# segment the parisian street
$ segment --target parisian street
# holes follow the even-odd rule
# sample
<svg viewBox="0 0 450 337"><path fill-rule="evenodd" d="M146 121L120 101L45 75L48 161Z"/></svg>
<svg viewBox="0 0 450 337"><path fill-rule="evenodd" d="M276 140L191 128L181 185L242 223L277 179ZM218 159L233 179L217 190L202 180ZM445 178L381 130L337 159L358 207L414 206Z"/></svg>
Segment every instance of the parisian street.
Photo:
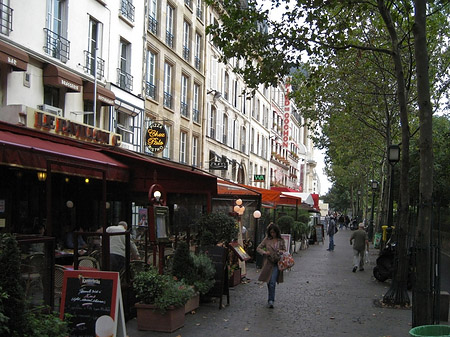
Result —
<svg viewBox="0 0 450 337"><path fill-rule="evenodd" d="M196 313L187 315L184 327L172 333L161 333L145 331L138 331L135 318L127 322L127 333L130 337L153 336L172 336L193 337L206 336L225 337L258 336L262 337L285 336L348 336L371 337L387 336L396 337L408 336L411 328L412 314L411 309L399 309L387 308L380 305L380 300L389 288L389 281L382 283L375 280L372 273L378 251L372 248L370 252L370 262L363 271L352 272L352 248L348 242L352 231L343 229L335 235L335 251L329 253L326 249L328 243L312 245L294 255L296 263L293 269L285 274L284 283L277 285L275 309L266 308L267 296L267 286L257 282L258 274L254 264L247 264L247 277L251 280L230 289L230 305L219 310L218 303L202 303ZM443 279L441 283L449 285L448 279Z"/></svg>

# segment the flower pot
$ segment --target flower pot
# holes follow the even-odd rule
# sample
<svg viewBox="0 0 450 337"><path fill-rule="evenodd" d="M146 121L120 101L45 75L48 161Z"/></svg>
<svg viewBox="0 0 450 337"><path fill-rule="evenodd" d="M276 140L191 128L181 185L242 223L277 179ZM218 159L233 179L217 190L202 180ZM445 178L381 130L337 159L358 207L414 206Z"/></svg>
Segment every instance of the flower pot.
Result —
<svg viewBox="0 0 450 337"><path fill-rule="evenodd" d="M241 268L234 270L229 279L229 286L232 287L236 286L236 285L240 284L241 280Z"/></svg>
<svg viewBox="0 0 450 337"><path fill-rule="evenodd" d="M177 308L173 307L170 308L163 314L157 310L156 306L150 304L146 304L136 303L135 306L137 310L137 320L138 330L143 330L165 332L172 332L184 326L185 318L185 307L183 306Z"/></svg>
<svg viewBox="0 0 450 337"><path fill-rule="evenodd" d="M200 296L199 293L197 293L192 297L191 297L185 305L185 314L189 313L195 310L199 307L200 300Z"/></svg>

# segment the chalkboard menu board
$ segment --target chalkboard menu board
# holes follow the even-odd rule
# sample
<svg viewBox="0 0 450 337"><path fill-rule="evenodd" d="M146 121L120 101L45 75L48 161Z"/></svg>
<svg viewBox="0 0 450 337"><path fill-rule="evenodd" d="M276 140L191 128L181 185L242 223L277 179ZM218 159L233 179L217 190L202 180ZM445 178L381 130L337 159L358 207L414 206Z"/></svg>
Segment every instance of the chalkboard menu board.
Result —
<svg viewBox="0 0 450 337"><path fill-rule="evenodd" d="M316 234L316 236L317 242L321 242L324 243L324 226L320 224L315 226Z"/></svg>
<svg viewBox="0 0 450 337"><path fill-rule="evenodd" d="M117 272L103 272L78 270L70 271L68 270L64 272L64 279L60 314L62 320L65 314L71 314L69 329L70 331L70 337L79 337L126 336L119 276Z"/></svg>
<svg viewBox="0 0 450 337"><path fill-rule="evenodd" d="M228 249L223 247L217 246L213 246L205 249L205 253L212 261L216 271L215 276L215 284L206 295L210 297L216 297L220 298L219 305L219 309L223 308L222 307L222 296L225 295L227 296L227 306L230 303L229 298L228 273L227 265L226 262L228 253Z"/></svg>

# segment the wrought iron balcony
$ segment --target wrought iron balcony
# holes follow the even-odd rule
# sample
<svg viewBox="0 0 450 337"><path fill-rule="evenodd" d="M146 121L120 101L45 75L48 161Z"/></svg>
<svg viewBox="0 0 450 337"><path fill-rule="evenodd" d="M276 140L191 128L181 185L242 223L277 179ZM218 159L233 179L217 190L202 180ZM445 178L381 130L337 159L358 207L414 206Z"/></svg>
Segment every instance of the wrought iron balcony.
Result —
<svg viewBox="0 0 450 337"><path fill-rule="evenodd" d="M168 31L166 31L166 44L171 48L173 48L173 41L174 37L172 33Z"/></svg>
<svg viewBox="0 0 450 337"><path fill-rule="evenodd" d="M0 21L0 25L1 33L8 36L12 30L12 19L13 9L5 4L1 3L0 6L0 14L1 12Z"/></svg>
<svg viewBox="0 0 450 337"><path fill-rule="evenodd" d="M183 56L184 60L188 61L189 63L190 59L190 51L189 47L185 46L183 46Z"/></svg>
<svg viewBox="0 0 450 337"><path fill-rule="evenodd" d="M117 85L121 88L127 91L131 92L133 89L133 76L123 71L119 68L117 68Z"/></svg>
<svg viewBox="0 0 450 337"><path fill-rule="evenodd" d="M197 56L195 56L195 61L194 59L195 67L196 69L200 71L201 69L201 59Z"/></svg>
<svg viewBox="0 0 450 337"><path fill-rule="evenodd" d="M146 91L146 96L152 98L152 99L156 99L156 86L153 84L149 82L146 82L145 93Z"/></svg>
<svg viewBox="0 0 450 337"><path fill-rule="evenodd" d="M60 60L65 63L69 60L70 46L70 41L66 39L58 34L44 27L44 31L46 38L46 43L44 46L44 51L51 56Z"/></svg>
<svg viewBox="0 0 450 337"><path fill-rule="evenodd" d="M131 1L127 0L122 0L121 3L121 14L125 17L132 22L136 21L135 20L135 8Z"/></svg>
<svg viewBox="0 0 450 337"><path fill-rule="evenodd" d="M170 109L172 109L173 102L173 98L171 94L167 92L164 92L164 96L163 103L164 107L166 107Z"/></svg>
<svg viewBox="0 0 450 337"><path fill-rule="evenodd" d="M198 109L193 109L193 121L197 123L200 123L200 113Z"/></svg>
<svg viewBox="0 0 450 337"><path fill-rule="evenodd" d="M180 113L183 116L189 118L188 104L184 102L181 102Z"/></svg>
<svg viewBox="0 0 450 337"><path fill-rule="evenodd" d="M85 66L84 64L85 71L93 76L94 76L94 67L95 57L94 53L92 53L86 50L84 50ZM97 56L97 79L101 80L104 76L105 65L105 61Z"/></svg>
<svg viewBox="0 0 450 337"><path fill-rule="evenodd" d="M149 16L148 19L148 30L155 35L157 35L157 33L158 21L153 17Z"/></svg>

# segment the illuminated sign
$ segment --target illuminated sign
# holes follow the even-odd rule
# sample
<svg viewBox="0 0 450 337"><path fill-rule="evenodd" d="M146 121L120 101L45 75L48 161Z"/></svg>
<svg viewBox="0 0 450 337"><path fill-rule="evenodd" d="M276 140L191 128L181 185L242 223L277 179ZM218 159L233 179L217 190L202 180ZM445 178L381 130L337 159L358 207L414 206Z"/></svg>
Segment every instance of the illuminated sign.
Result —
<svg viewBox="0 0 450 337"><path fill-rule="evenodd" d="M145 143L149 150L155 153L159 153L164 149L167 142L167 133L165 128L163 124L157 123L153 123L147 130L145 139Z"/></svg>
<svg viewBox="0 0 450 337"><path fill-rule="evenodd" d="M254 181L257 182L264 182L265 180L265 175L254 175Z"/></svg>
<svg viewBox="0 0 450 337"><path fill-rule="evenodd" d="M37 129L51 133L88 142L93 142L99 144L118 146L121 144L121 135L93 127L89 125L76 122L58 116L50 113L40 112L42 111L29 110L27 117L27 125L28 127Z"/></svg>

